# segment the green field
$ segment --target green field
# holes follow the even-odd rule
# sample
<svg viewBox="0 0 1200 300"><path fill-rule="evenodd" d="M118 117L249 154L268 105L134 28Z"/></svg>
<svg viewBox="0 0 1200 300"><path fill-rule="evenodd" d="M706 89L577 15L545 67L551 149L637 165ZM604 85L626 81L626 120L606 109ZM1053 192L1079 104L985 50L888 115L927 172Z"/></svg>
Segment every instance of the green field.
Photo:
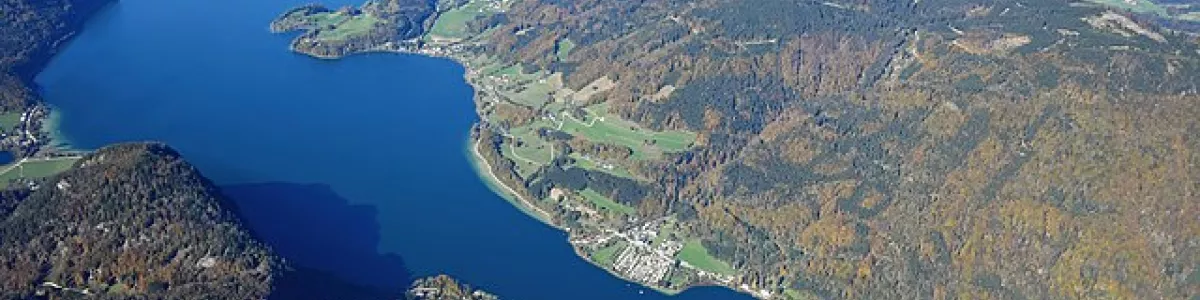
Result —
<svg viewBox="0 0 1200 300"><path fill-rule="evenodd" d="M52 176L69 169L79 158L75 157L71 158L60 158L48 160L30 160L4 166L0 168L0 188L6 188L11 180L19 178L42 178Z"/></svg>
<svg viewBox="0 0 1200 300"><path fill-rule="evenodd" d="M537 165L549 165L553 158L550 145L545 143L527 141L520 146L511 145L512 149L514 155L518 156L518 159L527 161Z"/></svg>
<svg viewBox="0 0 1200 300"><path fill-rule="evenodd" d="M496 91L511 103L533 108L539 108L546 104L550 97L550 93L558 88L554 84L554 77L543 71L531 73L524 73L522 64L515 64L506 66L496 65L484 66L482 73L495 78L498 85L503 86Z"/></svg>
<svg viewBox="0 0 1200 300"><path fill-rule="evenodd" d="M624 178L635 180L640 180L627 170L619 166L615 166L610 169L602 167L592 160L585 159L578 153L571 153L569 156L575 160L574 167L582 168L587 170L605 173Z"/></svg>
<svg viewBox="0 0 1200 300"><path fill-rule="evenodd" d="M510 151L517 156L516 160L526 161L538 165L548 165L553 159L552 144L543 140L537 133L538 126L524 126L510 129L509 134L517 139L521 141L520 145L510 144L508 146ZM544 123L540 121L535 123Z"/></svg>
<svg viewBox="0 0 1200 300"><path fill-rule="evenodd" d="M615 212L628 215L634 214L636 213L636 209L632 207L616 202L609 198L590 189L586 189L579 192L582 196L597 207L603 210Z"/></svg>
<svg viewBox="0 0 1200 300"><path fill-rule="evenodd" d="M593 262L603 266L608 267L613 266L616 255L619 251L623 250L625 246L624 242L619 242L608 246L598 249L591 253L590 257Z"/></svg>
<svg viewBox="0 0 1200 300"><path fill-rule="evenodd" d="M350 37L356 35L364 34L369 32L379 23L384 21L373 16L363 14L355 17L351 17L335 26L329 30L319 30L316 38L330 40L342 40Z"/></svg>
<svg viewBox="0 0 1200 300"><path fill-rule="evenodd" d="M304 20L312 26L317 28L321 28L333 25L337 25L351 18L345 14L334 12L326 12L324 13L319 13L306 16Z"/></svg>
<svg viewBox="0 0 1200 300"><path fill-rule="evenodd" d="M558 42L556 52L556 56L559 61L565 61L568 57L571 52L576 46L574 42L569 39L563 39Z"/></svg>
<svg viewBox="0 0 1200 300"><path fill-rule="evenodd" d="M0 128L3 128L5 130L13 128L17 126L20 121L21 116L23 112L8 112L4 113L0 113Z"/></svg>
<svg viewBox="0 0 1200 300"><path fill-rule="evenodd" d="M710 255L706 249L699 240L689 240L684 246L682 250L677 254L677 258L695 267L705 271L726 275L734 275L738 272L726 263Z"/></svg>
<svg viewBox="0 0 1200 300"><path fill-rule="evenodd" d="M641 128L632 122L622 120L617 116L605 113L597 113L605 111L603 104L587 108L588 115L582 119L562 113L562 131L575 135L580 135L594 142L614 144L628 147L634 151L633 159L641 159L651 156L647 152L653 153L662 152L680 152L688 149L696 139L693 133L675 131L657 132Z"/></svg>
<svg viewBox="0 0 1200 300"><path fill-rule="evenodd" d="M519 76L523 75L522 71L523 67L520 63L507 66L501 67L493 71L488 75L499 76L507 76L512 77Z"/></svg>
<svg viewBox="0 0 1200 300"><path fill-rule="evenodd" d="M516 149L507 143L501 144L500 154L504 157L515 163L517 174L524 178L530 176L541 167L544 165L538 164L522 159L515 155L513 149Z"/></svg>
<svg viewBox="0 0 1200 300"><path fill-rule="evenodd" d="M429 34L437 37L459 39L468 38L470 33L468 30L468 22L469 22L481 16L494 13L488 3L490 1L478 0L474 0L460 7L449 10L439 15L436 21L430 30Z"/></svg>

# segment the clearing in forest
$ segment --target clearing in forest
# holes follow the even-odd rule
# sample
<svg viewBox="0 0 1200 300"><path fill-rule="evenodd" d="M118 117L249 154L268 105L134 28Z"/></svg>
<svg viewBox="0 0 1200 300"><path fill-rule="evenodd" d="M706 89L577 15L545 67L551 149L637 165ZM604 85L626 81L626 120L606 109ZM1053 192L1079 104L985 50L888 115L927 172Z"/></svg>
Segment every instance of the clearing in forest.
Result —
<svg viewBox="0 0 1200 300"><path fill-rule="evenodd" d="M627 205L619 203L591 189L585 189L580 191L580 195L596 206L598 208L603 210L622 214L631 215L636 213L636 209Z"/></svg>
<svg viewBox="0 0 1200 300"><path fill-rule="evenodd" d="M353 36L364 34L371 31L378 23L382 22L380 18L365 14L361 14L356 16L350 17L327 30L320 30L317 35L317 38L327 40L343 40Z"/></svg>
<svg viewBox="0 0 1200 300"><path fill-rule="evenodd" d="M0 167L0 189L7 188L10 181L20 178L28 178L32 179L49 177L70 169L80 157L62 157L60 158L36 159L25 159L6 166Z"/></svg>
<svg viewBox="0 0 1200 300"><path fill-rule="evenodd" d="M436 21L430 30L429 34L436 37L461 40L470 37L470 34L468 26L469 22L483 16L496 13L495 5L491 4L492 1L480 0L473 0L462 6L448 10L439 15Z"/></svg>
<svg viewBox="0 0 1200 300"><path fill-rule="evenodd" d="M737 271L728 264L712 256L702 244L699 240L689 240L677 255L678 259L694 267L708 272L726 275L735 275Z"/></svg>
<svg viewBox="0 0 1200 300"><path fill-rule="evenodd" d="M617 116L606 113L608 107L604 104L599 104L583 109L587 114L581 118L567 112L561 113L559 119L561 126L557 129L574 135L578 135L594 142L618 145L628 147L634 151L633 159L642 159L655 156L659 153L681 152L687 150L695 142L695 135L691 133L682 131L655 131L642 128L635 123L624 120Z"/></svg>

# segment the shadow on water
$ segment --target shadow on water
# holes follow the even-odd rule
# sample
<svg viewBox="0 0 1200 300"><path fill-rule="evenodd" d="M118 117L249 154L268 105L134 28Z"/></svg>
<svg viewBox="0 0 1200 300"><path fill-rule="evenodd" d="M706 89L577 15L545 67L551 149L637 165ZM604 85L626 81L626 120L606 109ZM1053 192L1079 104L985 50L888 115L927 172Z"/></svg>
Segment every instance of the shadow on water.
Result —
<svg viewBox="0 0 1200 300"><path fill-rule="evenodd" d="M411 277L402 258L394 254L376 252L380 238L380 228L375 207L365 205L353 205L338 195L326 184L267 183L233 185L221 187L225 194L237 204L240 213L254 232L297 268L283 279L276 298L289 299L291 295L311 298L323 295L342 297L352 294L361 294L354 299L392 299L411 283Z"/></svg>

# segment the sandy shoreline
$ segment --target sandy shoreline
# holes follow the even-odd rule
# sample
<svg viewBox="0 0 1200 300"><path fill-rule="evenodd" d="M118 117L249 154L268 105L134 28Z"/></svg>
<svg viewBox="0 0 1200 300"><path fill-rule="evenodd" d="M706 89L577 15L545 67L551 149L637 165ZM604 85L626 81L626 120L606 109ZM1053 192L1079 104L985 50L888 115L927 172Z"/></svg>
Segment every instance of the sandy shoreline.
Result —
<svg viewBox="0 0 1200 300"><path fill-rule="evenodd" d="M535 206L527 199L521 195L514 189L501 181L495 174L490 163L478 150L482 140L478 138L469 143L470 151L468 158L475 169L477 173L488 187L493 190L496 194L509 201L521 211L550 226L563 231L570 231L562 227L550 221L550 214Z"/></svg>

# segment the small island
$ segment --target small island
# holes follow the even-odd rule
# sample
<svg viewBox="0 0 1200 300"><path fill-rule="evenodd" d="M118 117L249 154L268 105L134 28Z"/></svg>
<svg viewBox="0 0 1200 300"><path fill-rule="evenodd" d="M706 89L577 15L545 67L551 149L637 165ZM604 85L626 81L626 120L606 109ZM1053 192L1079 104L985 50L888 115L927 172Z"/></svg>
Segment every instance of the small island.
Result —
<svg viewBox="0 0 1200 300"><path fill-rule="evenodd" d="M406 299L415 300L496 300L500 298L485 291L475 289L468 285L464 284L449 276L445 275L439 275L432 277L419 279L413 283L406 293Z"/></svg>

